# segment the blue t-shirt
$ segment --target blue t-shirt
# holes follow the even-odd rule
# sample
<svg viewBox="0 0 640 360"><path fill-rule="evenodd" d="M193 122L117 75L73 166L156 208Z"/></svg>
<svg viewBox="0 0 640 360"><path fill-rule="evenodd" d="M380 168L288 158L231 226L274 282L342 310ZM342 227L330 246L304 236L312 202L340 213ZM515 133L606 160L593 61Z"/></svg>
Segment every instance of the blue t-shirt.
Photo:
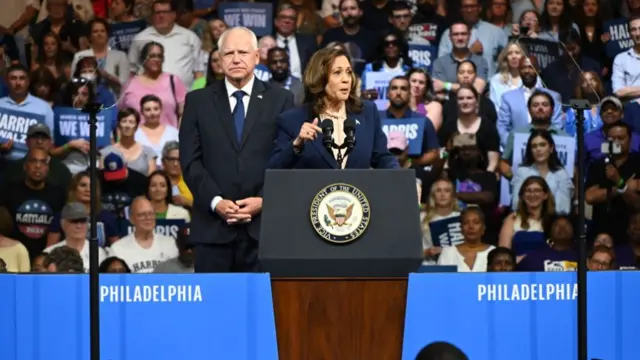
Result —
<svg viewBox="0 0 640 360"><path fill-rule="evenodd" d="M99 246L102 247L108 246L108 238L115 237L120 237L116 218L114 214L106 210L101 210L97 217L97 234ZM50 231L52 233L62 233L61 227L60 214L57 214L54 218L51 224ZM88 229L87 236L88 240L90 237L90 229ZM64 234L62 234L62 239L64 239Z"/></svg>
<svg viewBox="0 0 640 360"><path fill-rule="evenodd" d="M541 249L530 252L518 263L517 268L518 271L536 272L548 272L571 271L575 271L577 268L578 255L574 249L562 251L555 250L550 247L546 247Z"/></svg>

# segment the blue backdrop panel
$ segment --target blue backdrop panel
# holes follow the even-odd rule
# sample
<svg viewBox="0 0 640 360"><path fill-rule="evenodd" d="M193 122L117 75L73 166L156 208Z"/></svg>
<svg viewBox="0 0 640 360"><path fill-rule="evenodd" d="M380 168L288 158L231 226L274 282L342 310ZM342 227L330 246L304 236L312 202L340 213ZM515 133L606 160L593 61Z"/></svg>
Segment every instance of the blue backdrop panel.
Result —
<svg viewBox="0 0 640 360"><path fill-rule="evenodd" d="M101 354L103 359L155 359L228 359L232 360L277 359L277 345L269 274L168 275L151 274L147 275L101 275L100 284L101 319ZM14 324L15 341L13 357L0 357L4 359L51 359L84 360L89 359L90 346L88 289L89 281L88 275L53 275L12 275L0 276L0 286L9 281L4 278L15 278L15 317ZM11 347L13 343L6 343L2 337L0 348Z"/></svg>
<svg viewBox="0 0 640 360"><path fill-rule="evenodd" d="M460 347L473 359L511 360L516 359L525 360L570 359L577 357L577 296L576 273L559 273L411 274L409 281L403 348L403 359L412 360L423 346L434 341L449 341ZM589 357L611 360L637 360L637 348L633 343L640 318L640 313L634 310L640 300L640 272L600 272L588 274L588 323Z"/></svg>
<svg viewBox="0 0 640 360"><path fill-rule="evenodd" d="M0 359L16 359L16 314L14 310L16 307L15 276L9 275L0 275Z"/></svg>

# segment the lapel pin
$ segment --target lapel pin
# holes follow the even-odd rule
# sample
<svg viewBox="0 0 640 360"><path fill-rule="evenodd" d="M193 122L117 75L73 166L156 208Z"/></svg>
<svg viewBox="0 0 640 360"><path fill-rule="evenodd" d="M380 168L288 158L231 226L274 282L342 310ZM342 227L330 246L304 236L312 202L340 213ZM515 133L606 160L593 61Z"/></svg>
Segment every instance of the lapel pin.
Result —
<svg viewBox="0 0 640 360"><path fill-rule="evenodd" d="M356 124L359 125L360 125L360 121L356 119Z"/></svg>
<svg viewBox="0 0 640 360"><path fill-rule="evenodd" d="M259 99L262 99L262 95L257 95L258 100Z"/></svg>

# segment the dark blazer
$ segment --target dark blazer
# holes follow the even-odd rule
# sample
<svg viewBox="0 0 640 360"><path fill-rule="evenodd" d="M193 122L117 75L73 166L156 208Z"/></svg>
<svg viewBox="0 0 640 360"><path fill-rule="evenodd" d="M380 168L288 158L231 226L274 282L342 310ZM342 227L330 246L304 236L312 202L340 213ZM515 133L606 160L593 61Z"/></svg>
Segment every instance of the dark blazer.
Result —
<svg viewBox="0 0 640 360"><path fill-rule="evenodd" d="M239 227L227 225L223 218L211 210L211 201L217 196L234 201L249 197L262 196L262 190L267 163L276 133L276 117L282 112L293 107L293 95L287 90L255 79L251 95L242 136L242 142L238 143L228 96L224 81L218 81L205 88L192 91L187 94L179 137L180 141L180 159L184 180L195 196L190 226L191 240L197 243L214 243L221 244L231 242L236 238ZM260 221L260 214L247 225L248 234L254 239L259 239Z"/></svg>
<svg viewBox="0 0 640 360"><path fill-rule="evenodd" d="M311 57L317 50L317 45L315 36L305 34L295 33L296 44L300 59L302 74L305 71L307 64Z"/></svg>
<svg viewBox="0 0 640 360"><path fill-rule="evenodd" d="M304 122L312 122L315 117L308 104L283 112L277 119L277 133L276 144L270 158L268 167L276 169L290 169L294 168L307 169L337 169L338 165L332 154L325 149L322 142L322 133L313 141L306 144L300 154L296 154L293 149L293 140L297 137ZM347 117L356 120L356 144L346 161L345 168L358 169L381 168L400 168L397 159L387 150L387 139L382 129L378 110L373 102L363 101L364 108L360 114L348 113Z"/></svg>

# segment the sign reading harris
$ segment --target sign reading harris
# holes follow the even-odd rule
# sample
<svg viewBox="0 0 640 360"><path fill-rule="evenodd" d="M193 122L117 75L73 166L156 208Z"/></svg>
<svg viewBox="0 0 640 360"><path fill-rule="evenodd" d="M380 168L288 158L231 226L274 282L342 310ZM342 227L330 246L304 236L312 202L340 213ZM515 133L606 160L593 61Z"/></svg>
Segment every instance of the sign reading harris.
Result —
<svg viewBox="0 0 640 360"><path fill-rule="evenodd" d="M156 219L156 226L154 232L161 235L172 237L175 239L177 239L179 231L185 224L185 220L181 219ZM120 231L123 237L134 232L134 226L127 221L123 221Z"/></svg>
<svg viewBox="0 0 640 360"><path fill-rule="evenodd" d="M85 113L78 109L67 107L58 107L54 109L56 126L55 131L55 143L60 146L74 139L82 139L89 140L89 114ZM97 127L96 131L97 139L97 147L103 147L108 146L111 142L111 134L112 124L115 114L115 107L105 109L101 110L97 117Z"/></svg>
<svg viewBox="0 0 640 360"><path fill-rule="evenodd" d="M632 47L633 45L633 41L630 36L628 29L628 18L619 18L617 19L611 20L604 23L604 32L610 35L609 41L605 43L606 55L612 58L618 54Z"/></svg>
<svg viewBox="0 0 640 360"><path fill-rule="evenodd" d="M27 133L30 126L36 123L44 123L44 117L43 115L26 112L0 107L0 142L5 143L9 140L13 140L13 148L20 150L27 150L26 143Z"/></svg>
<svg viewBox="0 0 640 360"><path fill-rule="evenodd" d="M524 49L526 54L535 56L541 69L545 69L550 63L558 59L559 55L559 47L558 43L546 40L537 39L529 38L519 38L518 42Z"/></svg>
<svg viewBox="0 0 640 360"><path fill-rule="evenodd" d="M145 20L136 20L128 22L111 23L111 35L109 39L109 47L127 53L129 50L134 36L146 28L147 24Z"/></svg>
<svg viewBox="0 0 640 360"><path fill-rule="evenodd" d="M409 57L413 60L415 66L420 67L426 68L427 72L431 72L433 60L436 56L437 49L433 46L429 45L415 44L410 43L408 53Z"/></svg>
<svg viewBox="0 0 640 360"><path fill-rule="evenodd" d="M269 3L230 2L223 2L218 5L218 10L225 22L229 27L242 26L249 28L259 37L272 34L272 21L273 5Z"/></svg>
<svg viewBox="0 0 640 360"><path fill-rule="evenodd" d="M406 118L396 119L382 118L382 131L388 136L389 133L395 131L400 131L404 133L409 142L408 154L412 156L421 156L422 154L423 140L424 130L426 118L424 117L419 117L417 118Z"/></svg>

